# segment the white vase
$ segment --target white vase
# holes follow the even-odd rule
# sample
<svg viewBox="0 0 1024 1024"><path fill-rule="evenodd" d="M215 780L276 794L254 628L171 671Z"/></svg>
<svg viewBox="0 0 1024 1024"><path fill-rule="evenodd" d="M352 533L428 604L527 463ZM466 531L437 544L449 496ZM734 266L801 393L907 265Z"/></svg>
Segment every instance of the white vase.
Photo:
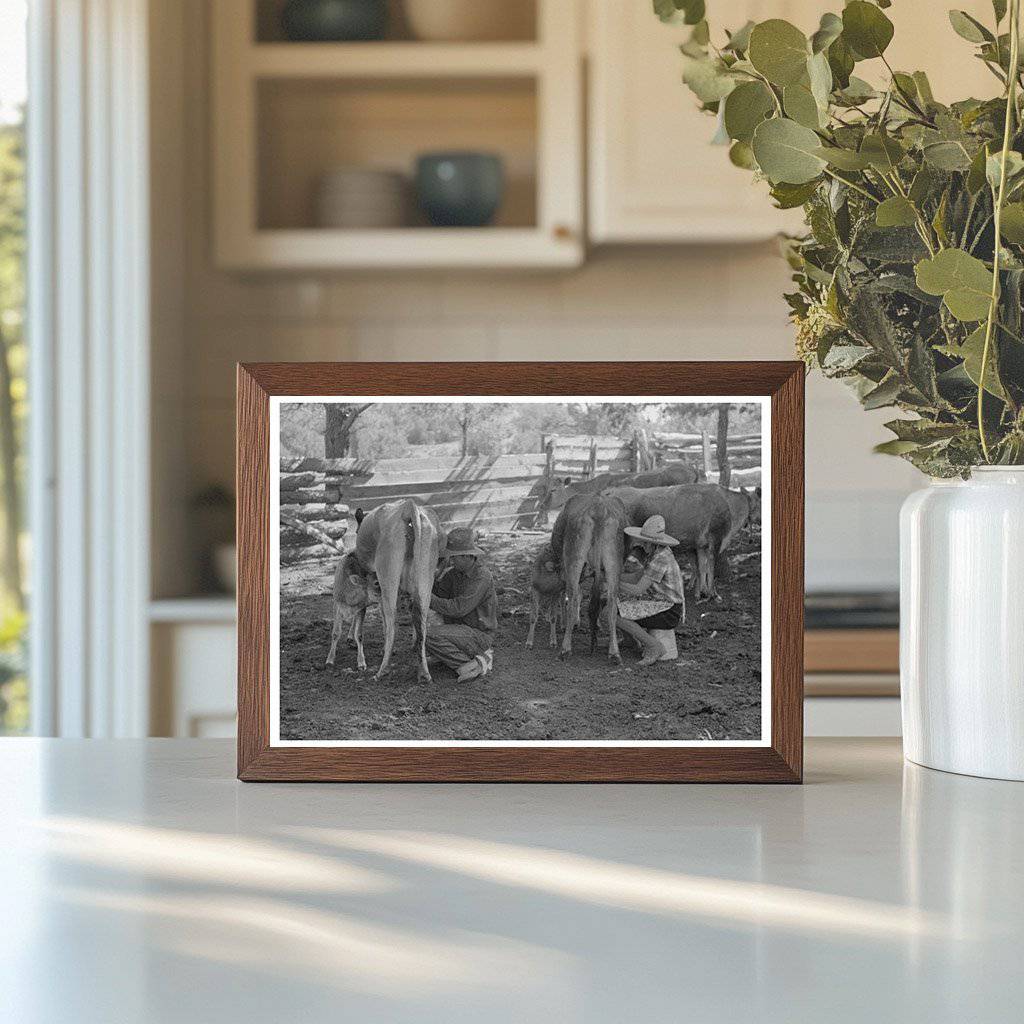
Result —
<svg viewBox="0 0 1024 1024"><path fill-rule="evenodd" d="M901 512L901 595L900 658L904 753L909 760L928 767L963 774L1024 781L1024 467L985 467L975 469L970 480L938 481L908 497Z"/></svg>

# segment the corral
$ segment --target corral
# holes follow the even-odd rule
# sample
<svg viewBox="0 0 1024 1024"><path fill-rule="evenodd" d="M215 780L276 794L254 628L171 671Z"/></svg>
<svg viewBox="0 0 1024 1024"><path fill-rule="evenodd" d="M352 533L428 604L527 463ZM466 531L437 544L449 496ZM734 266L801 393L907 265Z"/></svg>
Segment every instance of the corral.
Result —
<svg viewBox="0 0 1024 1024"><path fill-rule="evenodd" d="M528 619L530 563L547 536L544 497L552 477L586 478L597 473L644 467L637 438L553 438L542 453L465 459L335 460L291 460L282 466L282 545L280 657L282 739L694 740L759 738L761 718L761 564L759 528L743 534L730 550L719 601L694 605L688 593L686 623L679 628L679 661L640 669L635 651L625 647L621 667L607 661L605 636L594 654L581 631L571 658L563 663L546 645L547 629L539 630L536 650L524 648ZM492 675L460 685L449 672L436 673L433 683L417 683L408 615L403 613L391 673L378 683L371 678L381 653L380 617L371 608L363 635L370 672L356 672L354 652L342 649L335 669L324 668L330 633L332 576L353 511L408 495L435 509L445 525L474 524L497 585L501 616ZM699 436L652 440L671 458L695 457L715 480L721 469L709 465L707 440ZM729 469L734 478L759 482L759 439L736 437Z"/></svg>

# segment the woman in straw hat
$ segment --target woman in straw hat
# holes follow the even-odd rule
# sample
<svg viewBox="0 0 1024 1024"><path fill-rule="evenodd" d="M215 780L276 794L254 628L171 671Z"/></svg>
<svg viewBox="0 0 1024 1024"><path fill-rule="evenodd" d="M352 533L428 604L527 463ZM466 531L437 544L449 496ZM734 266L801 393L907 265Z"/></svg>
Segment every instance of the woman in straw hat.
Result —
<svg viewBox="0 0 1024 1024"><path fill-rule="evenodd" d="M425 641L427 653L430 658L455 670L459 681L465 682L487 674L493 668L493 639L498 625L498 611L496 591L491 574L481 563L484 552L476 545L471 528L456 527L449 532L445 551L450 567L435 583L429 609L442 617L443 623L428 625Z"/></svg>
<svg viewBox="0 0 1024 1024"><path fill-rule="evenodd" d="M641 554L642 571L638 574L624 575L619 586L618 629L637 640L643 649L640 665L650 665L656 662L675 660L678 655L674 629L686 618L682 573L671 550L680 542L666 533L666 524L662 515L652 515L641 527L627 526L624 533L636 541Z"/></svg>

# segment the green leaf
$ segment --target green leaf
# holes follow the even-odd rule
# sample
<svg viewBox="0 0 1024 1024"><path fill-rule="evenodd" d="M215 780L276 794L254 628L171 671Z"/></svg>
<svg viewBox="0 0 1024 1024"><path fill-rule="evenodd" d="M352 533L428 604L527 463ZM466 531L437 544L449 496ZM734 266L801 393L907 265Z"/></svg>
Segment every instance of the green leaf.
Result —
<svg viewBox="0 0 1024 1024"><path fill-rule="evenodd" d="M994 40L994 35L978 21L962 10L950 10L948 14L950 23L958 35L970 42L978 44Z"/></svg>
<svg viewBox="0 0 1024 1024"><path fill-rule="evenodd" d="M818 147L815 154L826 161L830 165L846 171L862 170L871 166L870 160L859 152L828 146L830 147Z"/></svg>
<svg viewBox="0 0 1024 1024"><path fill-rule="evenodd" d="M993 191L998 189L1001 172L1002 150L997 150L989 155L986 161L986 177ZM1009 150L1006 155L1006 179L1008 183L1017 178L1024 170L1024 157L1019 153L1013 150Z"/></svg>
<svg viewBox="0 0 1024 1024"><path fill-rule="evenodd" d="M910 200L902 196L893 196L880 203L875 210L875 222L877 226L882 228L914 225L917 219L916 211Z"/></svg>
<svg viewBox="0 0 1024 1024"><path fill-rule="evenodd" d="M801 184L812 181L820 175L826 163L817 154L819 140L815 132L786 118L772 118L759 124L754 133L752 145L757 162L765 176L773 183Z"/></svg>
<svg viewBox="0 0 1024 1024"><path fill-rule="evenodd" d="M917 92L917 85L912 76L901 72L894 72L892 78L893 82L901 93L916 101L919 98Z"/></svg>
<svg viewBox="0 0 1024 1024"><path fill-rule="evenodd" d="M849 105L858 105L875 98L879 93L868 83L856 76L850 76L846 87L841 90L840 95L843 102Z"/></svg>
<svg viewBox="0 0 1024 1024"><path fill-rule="evenodd" d="M918 442L914 441L894 439L875 445L873 451L878 454L884 454L900 456L915 450L920 446Z"/></svg>
<svg viewBox="0 0 1024 1024"><path fill-rule="evenodd" d="M915 71L912 76L916 86L918 96L927 104L934 103L934 98L930 84L926 73L922 71Z"/></svg>
<svg viewBox="0 0 1024 1024"><path fill-rule="evenodd" d="M667 23L677 20L678 13L673 0L653 0L653 10L660 20Z"/></svg>
<svg viewBox="0 0 1024 1024"><path fill-rule="evenodd" d="M890 174L903 158L906 153L900 143L893 137L877 133L873 133L865 136L861 143L860 152L869 162L871 166L883 173Z"/></svg>
<svg viewBox="0 0 1024 1024"><path fill-rule="evenodd" d="M919 209L935 187L937 175L931 168L925 165L915 174L908 192L908 197Z"/></svg>
<svg viewBox="0 0 1024 1024"><path fill-rule="evenodd" d="M1024 202L1015 202L1004 205L1001 216L1001 235L1006 241L1016 244L1024 244Z"/></svg>
<svg viewBox="0 0 1024 1024"><path fill-rule="evenodd" d="M853 0L843 10L843 38L856 56L865 59L880 57L884 52L893 38L894 28L892 23L884 13L876 6L863 0Z"/></svg>
<svg viewBox="0 0 1024 1024"><path fill-rule="evenodd" d="M755 22L751 21L747 21L742 27L731 34L728 42L723 48L738 53L746 53L749 47L750 37L752 30L755 26Z"/></svg>
<svg viewBox="0 0 1024 1024"><path fill-rule="evenodd" d="M710 30L707 20L702 20L694 26L690 36L690 42L696 46L705 47L710 43Z"/></svg>
<svg viewBox="0 0 1024 1024"><path fill-rule="evenodd" d="M803 33L793 25L781 19L770 19L755 26L752 31L748 51L748 58L757 70L771 83L783 87L797 82L804 74L809 53L809 44Z"/></svg>
<svg viewBox="0 0 1024 1024"><path fill-rule="evenodd" d="M821 113L820 123L825 124L827 120L828 104L833 85L833 79L826 55L821 54L811 56L807 62L807 74L810 90Z"/></svg>
<svg viewBox="0 0 1024 1024"><path fill-rule="evenodd" d="M960 171L967 170L971 164L971 159L961 144L957 142L947 141L940 141L925 145L922 152L925 160L930 164L938 169L950 171Z"/></svg>
<svg viewBox="0 0 1024 1024"><path fill-rule="evenodd" d="M940 201L931 222L932 226L935 231L941 246L946 247L950 246L950 241L946 227L946 221L949 205L949 190L945 189L942 194Z"/></svg>
<svg viewBox="0 0 1024 1024"><path fill-rule="evenodd" d="M786 115L795 122L813 130L821 127L820 110L816 101L809 88L799 83L786 86L783 91L783 107Z"/></svg>
<svg viewBox="0 0 1024 1024"><path fill-rule="evenodd" d="M987 316L991 297L992 275L982 262L962 249L944 249L932 258L921 260L915 267L916 284L925 292L932 295L941 295L947 307L954 317L965 322L977 321Z"/></svg>
<svg viewBox="0 0 1024 1024"><path fill-rule="evenodd" d="M811 37L811 43L812 53L819 54L828 48L841 34L843 27L842 19L834 13L826 13L821 16L819 28Z"/></svg>
<svg viewBox="0 0 1024 1024"><path fill-rule="evenodd" d="M695 25L705 19L706 11L705 0L675 0L676 6L681 8L684 13L684 23L690 25Z"/></svg>
<svg viewBox="0 0 1024 1024"><path fill-rule="evenodd" d="M818 181L814 180L808 183L796 184L781 182L772 186L771 195L778 209L791 209L803 206L815 193L818 187Z"/></svg>
<svg viewBox="0 0 1024 1024"><path fill-rule="evenodd" d="M902 388L899 377L893 374L876 387L869 391L860 399L865 410L872 410L892 405L896 402Z"/></svg>
<svg viewBox="0 0 1024 1024"><path fill-rule="evenodd" d="M959 435L963 429L961 425L954 423L941 423L923 419L898 419L887 423L885 427L894 433L899 440L921 443L929 443L950 438Z"/></svg>
<svg viewBox="0 0 1024 1024"><path fill-rule="evenodd" d="M975 386L980 386L982 359L984 350L985 326L983 323L971 333L956 352L963 360L963 369ZM994 362L994 343L990 343L990 348L986 368L984 390L992 395L1005 401L1006 394L998 379Z"/></svg>
<svg viewBox="0 0 1024 1024"><path fill-rule="evenodd" d="M748 170L758 170L757 165L752 148L747 142L737 141L731 145L729 152L729 158L731 163L736 166Z"/></svg>
<svg viewBox="0 0 1024 1024"><path fill-rule="evenodd" d="M972 196L977 194L984 186L986 182L986 163L988 156L988 144L985 145L975 155L971 161L966 180L966 187Z"/></svg>
<svg viewBox="0 0 1024 1024"><path fill-rule="evenodd" d="M653 0L653 6L654 12L663 23L676 23L680 21L688 25L696 25L705 18L705 0Z"/></svg>
<svg viewBox="0 0 1024 1024"><path fill-rule="evenodd" d="M829 64L836 87L843 90L849 85L855 65L854 56L841 35L828 48L827 52Z"/></svg>
<svg viewBox="0 0 1024 1024"><path fill-rule="evenodd" d="M701 102L707 104L717 102L725 98L736 87L736 81L717 59L705 58L683 57L683 81Z"/></svg>
<svg viewBox="0 0 1024 1024"><path fill-rule="evenodd" d="M993 0L993 8L997 27L1006 16L1007 10L1007 4L1006 0Z"/></svg>
<svg viewBox="0 0 1024 1024"><path fill-rule="evenodd" d="M769 88L763 82L741 82L726 99L724 106L724 123L730 137L740 142L749 143L753 137L754 129L775 109L775 100Z"/></svg>

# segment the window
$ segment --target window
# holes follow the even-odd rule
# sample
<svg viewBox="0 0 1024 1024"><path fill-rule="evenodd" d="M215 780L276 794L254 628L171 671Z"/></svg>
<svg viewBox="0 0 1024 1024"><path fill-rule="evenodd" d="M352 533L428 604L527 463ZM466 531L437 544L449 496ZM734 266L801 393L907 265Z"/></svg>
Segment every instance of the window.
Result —
<svg viewBox="0 0 1024 1024"><path fill-rule="evenodd" d="M25 582L25 560L29 553L24 510L25 474L24 441L27 414L25 320L25 255L26 247L25 194L26 28L27 4L22 0L1 0L0 5L0 734L25 733L29 724L29 693L26 663L27 621Z"/></svg>

